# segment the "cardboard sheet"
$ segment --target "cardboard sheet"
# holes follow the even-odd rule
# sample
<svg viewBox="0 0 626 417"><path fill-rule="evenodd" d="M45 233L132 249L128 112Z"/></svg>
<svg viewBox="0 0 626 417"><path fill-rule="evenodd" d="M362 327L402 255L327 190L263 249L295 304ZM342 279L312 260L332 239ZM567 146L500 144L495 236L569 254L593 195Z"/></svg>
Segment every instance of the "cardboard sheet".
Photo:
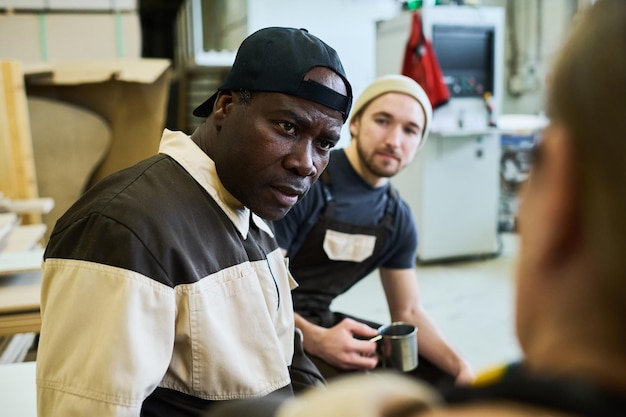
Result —
<svg viewBox="0 0 626 417"><path fill-rule="evenodd" d="M26 66L26 90L29 97L43 97L73 104L92 111L109 123L111 130L111 145L108 153L93 175L89 186L112 173L129 166L158 152L158 146L165 121L171 73L169 59L117 59L115 60L65 61L57 64L30 66Z"/></svg>

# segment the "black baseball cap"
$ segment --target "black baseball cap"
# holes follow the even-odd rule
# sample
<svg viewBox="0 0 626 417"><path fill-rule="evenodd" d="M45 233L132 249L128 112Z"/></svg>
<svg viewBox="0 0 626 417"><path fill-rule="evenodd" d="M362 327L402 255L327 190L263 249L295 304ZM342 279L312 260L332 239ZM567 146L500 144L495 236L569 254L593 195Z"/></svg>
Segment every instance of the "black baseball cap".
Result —
<svg viewBox="0 0 626 417"><path fill-rule="evenodd" d="M218 92L224 90L241 90L282 93L301 97L313 101L340 112L345 123L348 117L352 102L352 90L338 55L334 49L304 29L280 27L268 27L253 33L242 42L232 67L223 84L218 88ZM311 80L304 80L304 75L314 67L326 67L340 75L346 85L347 95L341 94L321 84ZM207 117L211 114L218 93L217 92L193 111L194 116Z"/></svg>

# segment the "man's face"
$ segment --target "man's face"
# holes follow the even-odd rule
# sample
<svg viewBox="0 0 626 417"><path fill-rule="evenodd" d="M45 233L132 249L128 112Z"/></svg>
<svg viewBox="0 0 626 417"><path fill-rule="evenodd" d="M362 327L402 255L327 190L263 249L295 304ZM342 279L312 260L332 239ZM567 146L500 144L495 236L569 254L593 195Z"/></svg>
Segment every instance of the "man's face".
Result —
<svg viewBox="0 0 626 417"><path fill-rule="evenodd" d="M373 100L365 109L360 116L353 119L350 126L351 134L356 141L359 157L367 170L375 176L385 178L392 177L412 161L421 142L425 121L425 114L420 104L412 97L404 94L391 92L380 96Z"/></svg>
<svg viewBox="0 0 626 417"><path fill-rule="evenodd" d="M295 203L303 197L325 168L329 160L330 151L339 141L343 119L339 112L300 97L276 93L254 93L250 101L242 105L239 93L224 93L224 107L218 112L219 132L213 155L219 177L227 189L242 203L256 214L268 220L281 219Z"/></svg>

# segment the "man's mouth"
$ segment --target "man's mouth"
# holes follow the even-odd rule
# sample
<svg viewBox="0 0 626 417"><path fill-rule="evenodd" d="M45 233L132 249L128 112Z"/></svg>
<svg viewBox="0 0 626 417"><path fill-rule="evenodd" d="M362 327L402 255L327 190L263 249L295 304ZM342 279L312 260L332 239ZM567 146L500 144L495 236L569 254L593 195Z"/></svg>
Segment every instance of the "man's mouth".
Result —
<svg viewBox="0 0 626 417"><path fill-rule="evenodd" d="M401 158L397 155L393 153L385 152L377 152L376 154L381 157L388 160L393 160L399 162L400 162Z"/></svg>
<svg viewBox="0 0 626 417"><path fill-rule="evenodd" d="M273 186L274 193L282 204L286 206L292 206L304 195L306 191L302 189L288 186Z"/></svg>

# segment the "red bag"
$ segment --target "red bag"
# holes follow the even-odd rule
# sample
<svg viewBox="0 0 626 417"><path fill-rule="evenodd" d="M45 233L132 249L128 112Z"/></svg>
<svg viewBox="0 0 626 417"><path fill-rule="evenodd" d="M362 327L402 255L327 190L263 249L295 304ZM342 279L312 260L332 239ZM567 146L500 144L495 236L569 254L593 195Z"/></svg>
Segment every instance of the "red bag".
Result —
<svg viewBox="0 0 626 417"><path fill-rule="evenodd" d="M430 100L433 109L442 105L448 102L450 98L450 93L448 88L444 81L442 72L435 54L431 43L425 37L422 28L421 16L417 10L412 13L412 24L410 37L406 46L402 70L402 74L411 78L420 84L427 94Z"/></svg>

